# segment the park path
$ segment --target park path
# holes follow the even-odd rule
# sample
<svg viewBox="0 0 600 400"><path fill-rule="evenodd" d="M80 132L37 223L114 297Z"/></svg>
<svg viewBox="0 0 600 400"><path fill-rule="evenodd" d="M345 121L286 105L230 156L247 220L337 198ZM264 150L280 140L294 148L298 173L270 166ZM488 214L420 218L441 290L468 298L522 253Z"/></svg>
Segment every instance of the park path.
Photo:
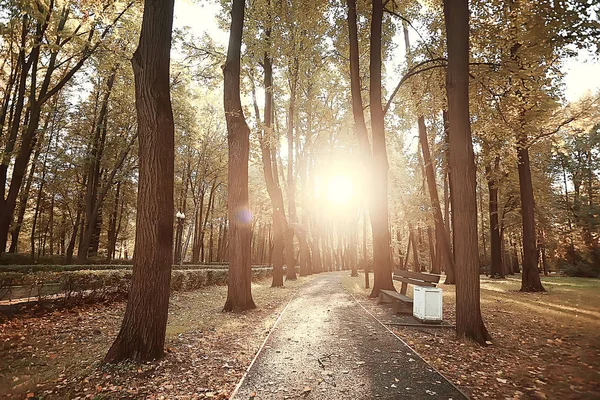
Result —
<svg viewBox="0 0 600 400"><path fill-rule="evenodd" d="M302 287L283 312L277 324L232 398L261 400L289 399L466 399L464 395L372 316L364 310L342 286L341 277L349 272L321 274Z"/></svg>

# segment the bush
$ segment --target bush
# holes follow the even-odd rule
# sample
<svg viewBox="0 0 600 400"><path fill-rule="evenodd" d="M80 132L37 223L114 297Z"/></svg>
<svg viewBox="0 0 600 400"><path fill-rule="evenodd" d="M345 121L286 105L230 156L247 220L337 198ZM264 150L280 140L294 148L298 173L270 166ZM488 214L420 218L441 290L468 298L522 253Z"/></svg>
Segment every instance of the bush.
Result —
<svg viewBox="0 0 600 400"><path fill-rule="evenodd" d="M581 261L573 265L569 264L563 265L563 273L570 277L600 278L600 269L595 265L589 263L585 261Z"/></svg>
<svg viewBox="0 0 600 400"><path fill-rule="evenodd" d="M35 298L39 301L55 296L63 300L65 304L78 303L85 301L105 301L124 297L128 293L132 272L129 268L118 270L87 270L65 271L13 272L0 272L0 300L6 300L24 298ZM170 287L172 291L187 291L196 290L204 286L227 284L228 270L223 268L201 268L199 269L177 269L172 271ZM260 279L271 275L272 269L267 267L253 268L253 280Z"/></svg>
<svg viewBox="0 0 600 400"><path fill-rule="evenodd" d="M131 270L133 265L127 264L97 264L91 265L87 264L79 265L65 265L43 264L27 264L4 265L0 264L0 273L5 272L10 272L31 273L45 271L53 272L72 271L84 271L91 270L95 271L110 270ZM196 270L203 269L224 270L228 270L228 264L194 264L174 265L172 270ZM253 265L252 269L263 268L270 268L269 266L263 265Z"/></svg>

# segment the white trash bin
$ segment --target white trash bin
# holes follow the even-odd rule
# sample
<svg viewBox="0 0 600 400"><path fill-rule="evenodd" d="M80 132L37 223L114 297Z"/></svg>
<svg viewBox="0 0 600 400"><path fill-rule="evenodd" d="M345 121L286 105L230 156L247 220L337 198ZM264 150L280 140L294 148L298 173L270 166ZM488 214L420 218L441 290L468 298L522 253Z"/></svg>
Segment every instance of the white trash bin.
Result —
<svg viewBox="0 0 600 400"><path fill-rule="evenodd" d="M424 323L441 323L443 310L442 303L442 289L440 288L418 286L414 286L413 311L413 316L420 321Z"/></svg>

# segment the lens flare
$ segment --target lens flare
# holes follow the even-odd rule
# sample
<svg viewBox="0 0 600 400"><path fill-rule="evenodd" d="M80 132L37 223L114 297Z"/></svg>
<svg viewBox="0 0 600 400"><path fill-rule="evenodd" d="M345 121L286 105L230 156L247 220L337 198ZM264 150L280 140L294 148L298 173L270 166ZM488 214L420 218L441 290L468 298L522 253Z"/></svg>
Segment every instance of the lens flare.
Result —
<svg viewBox="0 0 600 400"><path fill-rule="evenodd" d="M252 219L252 215L249 209L244 207L245 208L241 208L236 211L235 216L237 220L238 221L244 224L248 224L250 223Z"/></svg>

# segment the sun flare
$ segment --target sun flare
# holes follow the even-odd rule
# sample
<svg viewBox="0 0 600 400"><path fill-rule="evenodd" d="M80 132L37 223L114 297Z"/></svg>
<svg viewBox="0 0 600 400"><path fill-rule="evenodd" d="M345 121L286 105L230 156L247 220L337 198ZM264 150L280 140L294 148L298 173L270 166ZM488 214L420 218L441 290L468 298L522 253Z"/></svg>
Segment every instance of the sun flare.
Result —
<svg viewBox="0 0 600 400"><path fill-rule="evenodd" d="M346 205L353 199L354 193L353 183L351 178L346 175L335 175L328 178L326 195L327 201L333 205Z"/></svg>

